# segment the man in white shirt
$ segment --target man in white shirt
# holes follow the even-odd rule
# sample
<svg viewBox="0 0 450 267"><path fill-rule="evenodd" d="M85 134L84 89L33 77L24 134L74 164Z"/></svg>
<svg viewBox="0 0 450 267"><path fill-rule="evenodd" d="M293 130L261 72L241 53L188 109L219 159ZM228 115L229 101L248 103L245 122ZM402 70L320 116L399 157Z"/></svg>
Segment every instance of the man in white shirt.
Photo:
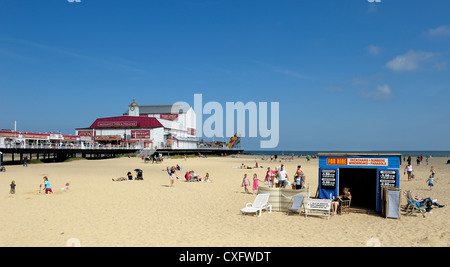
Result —
<svg viewBox="0 0 450 267"><path fill-rule="evenodd" d="M280 169L278 172L278 175L279 187L285 188L286 184L287 186L287 181L288 177L287 173L284 168L284 164L281 164Z"/></svg>

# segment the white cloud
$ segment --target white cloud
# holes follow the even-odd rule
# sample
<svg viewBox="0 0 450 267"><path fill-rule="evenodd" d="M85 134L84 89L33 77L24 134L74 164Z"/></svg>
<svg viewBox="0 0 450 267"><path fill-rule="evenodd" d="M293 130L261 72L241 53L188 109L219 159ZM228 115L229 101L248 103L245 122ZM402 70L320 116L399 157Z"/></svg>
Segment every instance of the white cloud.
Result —
<svg viewBox="0 0 450 267"><path fill-rule="evenodd" d="M450 36L450 27L445 25L434 29L430 29L428 30L428 34L435 37L442 36Z"/></svg>
<svg viewBox="0 0 450 267"><path fill-rule="evenodd" d="M371 55L375 56L379 55L382 49L381 47L373 45L369 45L367 48L368 53Z"/></svg>
<svg viewBox="0 0 450 267"><path fill-rule="evenodd" d="M420 51L410 50L410 51L403 55L398 56L393 59L386 64L387 65L385 66L394 71L413 71L419 69L421 63L423 63L429 60L435 56L435 53Z"/></svg>
<svg viewBox="0 0 450 267"><path fill-rule="evenodd" d="M392 96L392 92L391 88L387 85L386 84L384 85L380 85L374 90L369 91L364 89L360 91L361 96L378 100L390 98Z"/></svg>

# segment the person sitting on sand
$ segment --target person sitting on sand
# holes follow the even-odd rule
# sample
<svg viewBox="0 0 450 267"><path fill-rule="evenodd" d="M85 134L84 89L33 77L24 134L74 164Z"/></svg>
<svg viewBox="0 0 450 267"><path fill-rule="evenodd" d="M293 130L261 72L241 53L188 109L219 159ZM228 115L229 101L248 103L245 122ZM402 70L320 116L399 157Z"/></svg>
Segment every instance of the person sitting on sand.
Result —
<svg viewBox="0 0 450 267"><path fill-rule="evenodd" d="M6 172L6 167L5 169L4 165L1 165L0 170L0 172Z"/></svg>
<svg viewBox="0 0 450 267"><path fill-rule="evenodd" d="M349 188L345 187L343 189L343 195L341 195L337 197L332 200L333 209L333 213L336 214L337 212L338 206L340 205L340 201L345 200L350 200L352 196L349 190Z"/></svg>
<svg viewBox="0 0 450 267"><path fill-rule="evenodd" d="M112 181L127 181L128 179L124 177L120 177L115 179L113 177Z"/></svg>
<svg viewBox="0 0 450 267"><path fill-rule="evenodd" d="M190 177L189 181L192 182L197 181L198 183L198 177L192 169L189 173L189 179Z"/></svg>
<svg viewBox="0 0 450 267"><path fill-rule="evenodd" d="M133 177L131 172L128 172L127 174L128 180L133 180Z"/></svg>

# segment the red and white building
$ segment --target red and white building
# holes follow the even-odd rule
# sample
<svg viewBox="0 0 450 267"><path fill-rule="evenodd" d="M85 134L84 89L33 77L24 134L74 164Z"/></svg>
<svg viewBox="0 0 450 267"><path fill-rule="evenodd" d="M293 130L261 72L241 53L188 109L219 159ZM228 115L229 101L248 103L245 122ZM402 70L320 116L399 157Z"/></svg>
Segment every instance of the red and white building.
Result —
<svg viewBox="0 0 450 267"><path fill-rule="evenodd" d="M195 124L196 120L195 114L192 108L179 105L144 105L140 106L133 101L128 107L128 110L121 116L96 119L89 128L76 128L76 134L82 141L124 146L127 145L132 145L144 148L157 149L161 148L180 149L196 149L198 141Z"/></svg>

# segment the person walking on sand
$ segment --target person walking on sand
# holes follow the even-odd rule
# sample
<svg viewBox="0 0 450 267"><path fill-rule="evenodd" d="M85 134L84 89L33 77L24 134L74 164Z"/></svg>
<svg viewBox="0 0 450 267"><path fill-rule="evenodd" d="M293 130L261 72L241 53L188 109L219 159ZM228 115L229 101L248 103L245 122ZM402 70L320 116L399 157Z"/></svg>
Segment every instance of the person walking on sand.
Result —
<svg viewBox="0 0 450 267"><path fill-rule="evenodd" d="M245 193L249 193L248 187L250 184L249 180L247 176L247 173L246 175L245 173L243 178L242 185L240 186L244 187L244 191Z"/></svg>
<svg viewBox="0 0 450 267"><path fill-rule="evenodd" d="M405 168L405 172L407 172L408 177L408 181L411 181L412 179L413 172L413 168L412 164L408 162L408 164Z"/></svg>
<svg viewBox="0 0 450 267"><path fill-rule="evenodd" d="M53 191L52 190L49 182L47 176L45 176L43 177L45 189L45 194L49 194L49 193L53 194Z"/></svg>
<svg viewBox="0 0 450 267"><path fill-rule="evenodd" d="M253 177L253 189L252 187L253 191L253 194L258 190L259 182L256 172Z"/></svg>
<svg viewBox="0 0 450 267"><path fill-rule="evenodd" d="M173 165L170 169L169 174L170 183L170 187L173 187L174 182L174 178L176 175L176 169ZM178 177L177 178L178 180Z"/></svg>
<svg viewBox="0 0 450 267"><path fill-rule="evenodd" d="M431 166L430 173L431 171L431 175L434 179L436 174L436 169L435 171L434 166Z"/></svg>
<svg viewBox="0 0 450 267"><path fill-rule="evenodd" d="M16 185L14 180L13 179L10 185L10 194L15 194L15 189Z"/></svg>
<svg viewBox="0 0 450 267"><path fill-rule="evenodd" d="M430 188L430 192L431 191L435 181L434 182L435 177L431 174L427 180L427 183Z"/></svg>

